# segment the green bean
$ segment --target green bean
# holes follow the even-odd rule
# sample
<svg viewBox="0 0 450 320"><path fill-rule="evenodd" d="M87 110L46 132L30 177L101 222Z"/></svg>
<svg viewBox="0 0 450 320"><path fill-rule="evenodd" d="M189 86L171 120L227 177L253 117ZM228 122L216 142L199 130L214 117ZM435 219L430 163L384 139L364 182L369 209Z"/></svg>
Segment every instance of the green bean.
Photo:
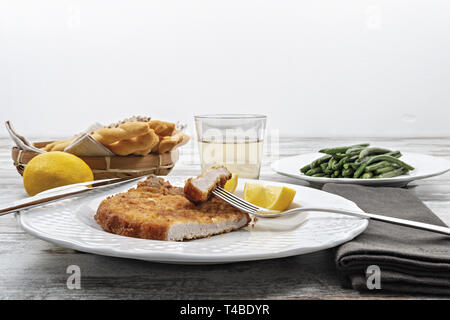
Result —
<svg viewBox="0 0 450 320"><path fill-rule="evenodd" d="M323 172L326 174L327 174L331 175L333 172L333 170L327 167Z"/></svg>
<svg viewBox="0 0 450 320"><path fill-rule="evenodd" d="M370 148L366 148L361 151L359 155L359 159L360 161L364 159L366 157L372 155L383 154L387 153L392 152L391 150L382 148L372 147Z"/></svg>
<svg viewBox="0 0 450 320"><path fill-rule="evenodd" d="M389 166L385 166L385 167L375 170L376 175L377 174L382 174L396 169L399 167Z"/></svg>
<svg viewBox="0 0 450 320"><path fill-rule="evenodd" d="M330 170L335 170L333 169L332 169L337 162L337 160L333 158L329 160L327 168Z"/></svg>
<svg viewBox="0 0 450 320"><path fill-rule="evenodd" d="M340 160L348 155L344 153L336 153L338 154L334 154L333 157L334 158L338 160Z"/></svg>
<svg viewBox="0 0 450 320"><path fill-rule="evenodd" d="M343 164L351 162L355 161L350 159L353 157L350 156L348 156L344 158Z"/></svg>
<svg viewBox="0 0 450 320"><path fill-rule="evenodd" d="M401 157L402 155L403 154L399 151L393 151L388 153L387 153L384 155L391 156L397 158Z"/></svg>
<svg viewBox="0 0 450 320"><path fill-rule="evenodd" d="M385 156L390 156L395 158L399 158L403 155L399 152L401 151L391 151L393 152L389 152L385 154L382 155ZM367 160L368 160L373 157L368 157L364 158L361 162L359 159L355 161L356 163L360 164Z"/></svg>
<svg viewBox="0 0 450 320"><path fill-rule="evenodd" d="M354 171L352 168L349 168L342 170L342 176L345 177L351 177L353 175Z"/></svg>
<svg viewBox="0 0 450 320"><path fill-rule="evenodd" d="M401 175L407 172L408 171L403 168L399 168L376 176L376 178L389 178Z"/></svg>
<svg viewBox="0 0 450 320"><path fill-rule="evenodd" d="M341 169L343 165L349 157L345 157L341 159L340 158L339 162L335 163L332 165L332 169L335 170Z"/></svg>
<svg viewBox="0 0 450 320"><path fill-rule="evenodd" d="M354 165L355 161L359 160L358 159L358 155L353 155L355 156L350 156L344 163L344 164L351 163L349 164L353 163Z"/></svg>
<svg viewBox="0 0 450 320"><path fill-rule="evenodd" d="M378 161L385 160L395 164L409 171L410 170L414 170L414 167L394 157L385 155L377 155L379 156L375 156L368 161L368 164L370 164Z"/></svg>
<svg viewBox="0 0 450 320"><path fill-rule="evenodd" d="M337 147L335 148L328 148L319 150L320 153L324 153L328 154L333 155L340 153L346 152L346 150L350 147Z"/></svg>
<svg viewBox="0 0 450 320"><path fill-rule="evenodd" d="M358 154L366 147L351 147L353 148L349 148L346 152L346 154L356 154L360 155Z"/></svg>
<svg viewBox="0 0 450 320"><path fill-rule="evenodd" d="M363 179L368 179L373 177L373 173L371 172L366 172L360 177Z"/></svg>
<svg viewBox="0 0 450 320"><path fill-rule="evenodd" d="M359 166L359 164L357 164L354 162L347 162L349 163L345 163L343 167L345 169L353 168L351 169L356 170L357 170Z"/></svg>
<svg viewBox="0 0 450 320"><path fill-rule="evenodd" d="M309 170L305 173L308 176L312 176L313 174L320 173L322 171L320 167L315 167L317 168L313 168Z"/></svg>
<svg viewBox="0 0 450 320"><path fill-rule="evenodd" d="M403 155L398 151L392 151L394 152L390 152L382 155L391 156L397 158L401 157ZM355 160L356 163L360 164L366 160L370 159L371 158L369 155L368 157L364 157L361 161L358 156L358 160Z"/></svg>
<svg viewBox="0 0 450 320"><path fill-rule="evenodd" d="M299 170L303 173L306 173L310 168L311 170L311 166L312 165L308 164L306 165Z"/></svg>
<svg viewBox="0 0 450 320"><path fill-rule="evenodd" d="M401 167L406 169L407 170L414 170L414 168L413 167L398 159L394 157L385 155L379 155L369 158L362 163L358 169L354 174L353 178L358 178L363 172L367 166L375 162L381 161L384 160L394 163Z"/></svg>
<svg viewBox="0 0 450 320"><path fill-rule="evenodd" d="M370 159L366 159L361 162L362 163L354 162L359 165L355 172L354 173L353 178L359 178L359 177L364 171L367 166Z"/></svg>
<svg viewBox="0 0 450 320"><path fill-rule="evenodd" d="M305 174L306 174L306 173L310 168L311 170L311 167L309 163L308 165L306 165L300 169L301 172Z"/></svg>
<svg viewBox="0 0 450 320"><path fill-rule="evenodd" d="M335 170L331 176L331 178L335 178L339 177L340 173L340 170Z"/></svg>
<svg viewBox="0 0 450 320"><path fill-rule="evenodd" d="M383 167L388 166L391 164L389 161L382 161L375 163L371 165L368 165L365 169L366 172L373 171L379 169Z"/></svg>
<svg viewBox="0 0 450 320"><path fill-rule="evenodd" d="M331 169L331 165L330 163L333 159L328 160L330 161L321 164L320 166L323 172L327 174L330 174L334 171Z"/></svg>
<svg viewBox="0 0 450 320"><path fill-rule="evenodd" d="M325 173L316 173L318 174L313 174L312 177L324 177L325 175Z"/></svg>
<svg viewBox="0 0 450 320"><path fill-rule="evenodd" d="M311 168L314 168L325 162L330 161L328 160L332 158L332 156L330 155L326 155L324 156L319 158L315 160L310 164Z"/></svg>
<svg viewBox="0 0 450 320"><path fill-rule="evenodd" d="M358 144L356 145L348 146L331 148L327 148L319 150L320 153L324 153L332 155L334 155L338 153L345 153L348 149L356 147L366 147L370 144Z"/></svg>

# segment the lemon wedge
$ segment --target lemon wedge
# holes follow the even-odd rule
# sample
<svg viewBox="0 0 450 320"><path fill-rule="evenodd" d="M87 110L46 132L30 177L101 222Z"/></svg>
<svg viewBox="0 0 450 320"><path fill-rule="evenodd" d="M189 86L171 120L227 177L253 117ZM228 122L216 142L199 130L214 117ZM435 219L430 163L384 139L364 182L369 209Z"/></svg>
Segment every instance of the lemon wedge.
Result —
<svg viewBox="0 0 450 320"><path fill-rule="evenodd" d="M224 189L232 193L235 191L238 184L238 174L234 174L233 172L231 179L229 179L226 183L224 187Z"/></svg>
<svg viewBox="0 0 450 320"><path fill-rule="evenodd" d="M244 195L243 193L244 200L256 205L267 209L279 211L283 211L287 209L292 202L295 196L296 191L290 188L283 186L264 186L260 184L252 183L246 183L244 187Z"/></svg>
<svg viewBox="0 0 450 320"><path fill-rule="evenodd" d="M265 190L264 186L260 184L250 183L245 183L243 195L244 200L245 200L255 205L266 208L266 205Z"/></svg>

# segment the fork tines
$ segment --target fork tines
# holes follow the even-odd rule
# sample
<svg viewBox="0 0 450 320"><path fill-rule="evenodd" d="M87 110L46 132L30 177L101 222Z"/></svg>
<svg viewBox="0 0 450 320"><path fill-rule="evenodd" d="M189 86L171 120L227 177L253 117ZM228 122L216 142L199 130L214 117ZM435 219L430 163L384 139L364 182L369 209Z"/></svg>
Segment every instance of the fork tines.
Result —
<svg viewBox="0 0 450 320"><path fill-rule="evenodd" d="M252 214L262 209L238 197L222 188L218 187L212 191L213 194L218 197L230 204L238 209L248 213Z"/></svg>

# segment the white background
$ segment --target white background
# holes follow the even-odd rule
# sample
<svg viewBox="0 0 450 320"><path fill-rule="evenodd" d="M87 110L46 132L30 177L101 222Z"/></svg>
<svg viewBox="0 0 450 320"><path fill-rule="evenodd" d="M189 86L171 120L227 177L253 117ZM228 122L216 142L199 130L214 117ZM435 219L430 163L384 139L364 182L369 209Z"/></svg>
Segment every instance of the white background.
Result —
<svg viewBox="0 0 450 320"><path fill-rule="evenodd" d="M450 136L450 1L402 0L371 1L363 0L212 0L92 1L42 0L36 1L0 0L0 120L11 120L18 131L29 136L71 136L96 121L106 124L136 114L169 120L182 120L192 125L192 115L204 113L261 113L269 116L269 128L279 128L282 135L326 136ZM0 128L0 135L6 135L6 130Z"/></svg>

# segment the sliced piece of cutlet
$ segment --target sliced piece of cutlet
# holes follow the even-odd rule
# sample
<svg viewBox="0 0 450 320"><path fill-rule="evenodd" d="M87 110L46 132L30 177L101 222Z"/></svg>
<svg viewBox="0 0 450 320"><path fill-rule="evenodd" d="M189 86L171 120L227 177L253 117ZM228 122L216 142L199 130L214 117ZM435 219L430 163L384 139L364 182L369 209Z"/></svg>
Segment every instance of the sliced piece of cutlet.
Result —
<svg viewBox="0 0 450 320"><path fill-rule="evenodd" d="M186 182L184 189L184 195L190 200L195 203L203 202L208 200L213 190L218 187L223 187L227 181L232 177L232 175L225 166L213 166L207 170L199 176L195 178L189 178Z"/></svg>

